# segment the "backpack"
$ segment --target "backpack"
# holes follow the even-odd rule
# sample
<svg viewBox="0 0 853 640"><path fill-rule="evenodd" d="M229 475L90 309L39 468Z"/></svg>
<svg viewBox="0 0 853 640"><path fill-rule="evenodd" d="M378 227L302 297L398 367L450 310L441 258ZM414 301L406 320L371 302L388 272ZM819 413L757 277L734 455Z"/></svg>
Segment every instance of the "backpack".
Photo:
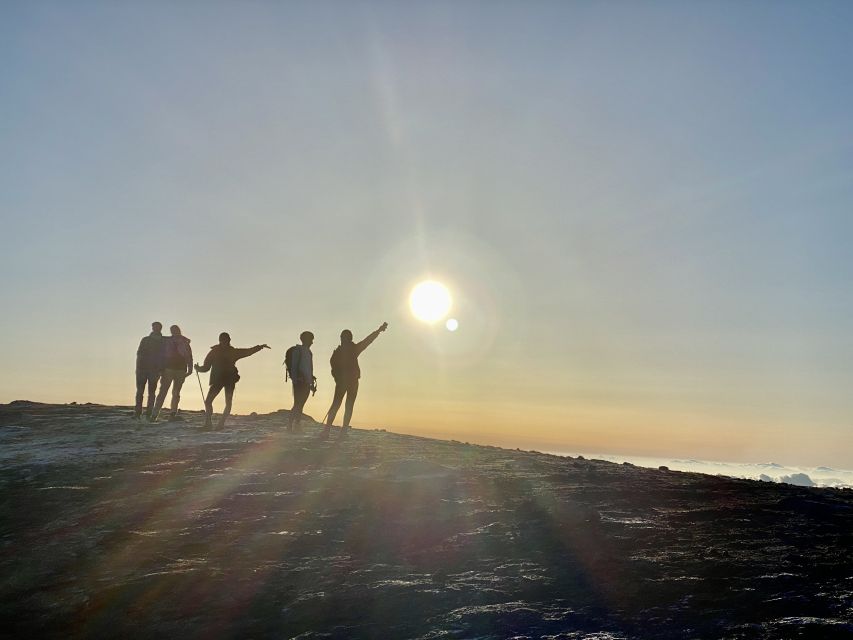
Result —
<svg viewBox="0 0 853 640"><path fill-rule="evenodd" d="M167 368L174 369L185 369L187 365L184 355L181 352L179 343L180 337L171 336L167 338L164 338L165 344L165 363Z"/></svg>
<svg viewBox="0 0 853 640"><path fill-rule="evenodd" d="M285 382L291 377L290 373L294 366L299 353L300 345L295 345L288 348L285 354L285 358L283 364L285 367Z"/></svg>
<svg viewBox="0 0 853 640"><path fill-rule="evenodd" d="M331 372L333 379L337 380L340 373L340 364L341 362L340 347L336 347L333 352L330 358Z"/></svg>
<svg viewBox="0 0 853 640"><path fill-rule="evenodd" d="M152 334L142 339L137 353L137 361L144 371L162 371L165 363L165 347L167 342L166 338L159 335Z"/></svg>

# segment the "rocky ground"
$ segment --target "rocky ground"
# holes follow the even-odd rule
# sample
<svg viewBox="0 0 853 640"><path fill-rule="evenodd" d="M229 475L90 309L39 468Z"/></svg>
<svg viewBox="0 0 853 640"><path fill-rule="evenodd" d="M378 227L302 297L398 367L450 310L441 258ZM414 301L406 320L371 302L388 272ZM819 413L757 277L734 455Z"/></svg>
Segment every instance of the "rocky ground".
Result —
<svg viewBox="0 0 853 640"><path fill-rule="evenodd" d="M200 414L186 414L184 423L136 424L127 408L18 402L0 406L0 632L4 637L131 638L586 638L590 639L667 638L853 638L853 491L815 489L662 470L359 430L341 445L318 441L315 423L295 437L281 433L287 413L236 417L227 431L203 433Z"/></svg>

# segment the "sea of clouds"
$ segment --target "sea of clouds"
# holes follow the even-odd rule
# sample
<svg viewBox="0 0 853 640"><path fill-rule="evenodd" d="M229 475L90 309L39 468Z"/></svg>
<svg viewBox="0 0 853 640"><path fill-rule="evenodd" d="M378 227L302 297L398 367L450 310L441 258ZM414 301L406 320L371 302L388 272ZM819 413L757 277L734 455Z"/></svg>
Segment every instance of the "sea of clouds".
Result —
<svg viewBox="0 0 853 640"><path fill-rule="evenodd" d="M639 466L653 468L665 466L672 470L693 472L772 482L786 483L800 486L819 487L844 487L853 488L853 470L836 469L824 466L814 467L795 467L782 465L774 462L762 463L746 463L711 461L694 459L664 458L603 454L552 452L558 455L583 456L589 459L600 459L619 463L626 462Z"/></svg>

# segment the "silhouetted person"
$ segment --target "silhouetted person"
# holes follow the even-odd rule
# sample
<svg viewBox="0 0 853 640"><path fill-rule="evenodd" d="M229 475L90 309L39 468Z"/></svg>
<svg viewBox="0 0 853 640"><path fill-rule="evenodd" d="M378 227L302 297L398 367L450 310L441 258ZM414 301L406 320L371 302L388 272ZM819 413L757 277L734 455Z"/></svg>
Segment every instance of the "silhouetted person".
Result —
<svg viewBox="0 0 853 640"><path fill-rule="evenodd" d="M345 437L346 432L349 427L359 386L360 372L358 357L388 326L386 322L360 342L354 344L351 330L345 329L341 334L341 343L334 351L330 360L332 375L335 380L334 398L327 415L326 425L321 435L323 439L328 438L330 430L342 401L346 395L345 412L340 437Z"/></svg>
<svg viewBox="0 0 853 640"><path fill-rule="evenodd" d="M157 420L171 385L172 393L170 419L176 419L180 397L180 391L186 377L193 373L193 358L189 339L182 335L180 327L173 324L170 328L171 337L164 338L165 347L164 354L165 364L155 405L152 420Z"/></svg>
<svg viewBox="0 0 853 640"><path fill-rule="evenodd" d="M205 402L206 413L205 428L212 428L213 402L221 390L225 389L225 407L217 428L223 428L227 418L230 414L235 386L240 377L235 364L237 360L252 355L265 348L269 349L269 345L263 344L248 348L234 348L230 343L230 335L224 331L219 337L219 344L212 347L202 366L195 364L195 370L201 372L211 371L209 382L210 387Z"/></svg>
<svg viewBox="0 0 853 640"><path fill-rule="evenodd" d="M290 355L290 362L287 362L288 372L292 382L292 386L294 402L290 413L287 431L291 432L296 431L301 432L300 424L304 406L311 391L316 389L316 379L313 374L313 355L310 349L314 339L313 332L305 331L300 334L301 344L287 350Z"/></svg>
<svg viewBox="0 0 853 640"><path fill-rule="evenodd" d="M146 417L151 420L155 399L156 387L164 368L164 340L162 334L162 324L158 322L152 322L152 332L141 339L137 352L136 363L136 392L134 416L137 420L141 418L142 408L142 401L146 385L148 389L148 400L146 410Z"/></svg>

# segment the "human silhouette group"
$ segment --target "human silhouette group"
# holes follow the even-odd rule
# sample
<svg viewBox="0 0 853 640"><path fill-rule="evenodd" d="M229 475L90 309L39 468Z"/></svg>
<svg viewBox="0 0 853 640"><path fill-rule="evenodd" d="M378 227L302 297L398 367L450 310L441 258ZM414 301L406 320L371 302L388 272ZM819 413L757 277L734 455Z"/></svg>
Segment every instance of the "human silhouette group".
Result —
<svg viewBox="0 0 853 640"><path fill-rule="evenodd" d="M204 430L213 430L213 402L221 391L225 392L225 408L215 428L223 429L230 414L236 385L240 378L235 362L270 347L265 343L246 348L232 347L230 335L226 332L219 334L218 344L211 347L202 365L194 364L189 338L183 335L178 325L170 326L170 336L163 336L161 322L152 322L152 332L140 341L136 358L136 392L134 418L141 421L143 414L143 398L147 389L147 403L144 414L149 423L158 421L167 395L172 390L169 420L177 420L180 395L184 382L194 371L200 373L210 372L208 392L204 398L205 410ZM361 354L387 327L387 322L382 325L359 342L354 342L352 332L347 328L340 333L340 345L335 348L330 359L331 373L335 383L334 398L326 415L320 439L328 439L341 404L345 402L344 415L339 438L345 438L349 429L361 375L358 359ZM285 380L289 379L292 385L293 403L286 426L286 431L301 433L301 417L309 395L317 390L317 379L314 374L312 345L315 336L310 330L300 333L300 343L289 348L284 356Z"/></svg>

